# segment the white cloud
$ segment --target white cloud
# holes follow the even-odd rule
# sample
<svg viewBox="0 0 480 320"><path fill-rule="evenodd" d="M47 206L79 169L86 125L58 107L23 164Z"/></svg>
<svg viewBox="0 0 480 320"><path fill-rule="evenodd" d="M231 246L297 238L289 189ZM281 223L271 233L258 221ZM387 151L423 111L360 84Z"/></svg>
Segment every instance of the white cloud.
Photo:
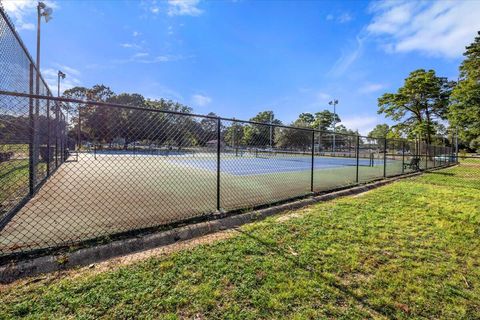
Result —
<svg viewBox="0 0 480 320"><path fill-rule="evenodd" d="M380 122L378 118L373 116L356 116L352 117L343 119L342 120L340 124L344 125L347 128L353 130L358 130L358 132L362 135L366 135Z"/></svg>
<svg viewBox="0 0 480 320"><path fill-rule="evenodd" d="M58 70L60 70L66 74L70 76L80 76L81 72L80 71L76 69L65 65L60 64L56 64L54 65L60 69Z"/></svg>
<svg viewBox="0 0 480 320"><path fill-rule="evenodd" d="M159 7L155 6L152 6L150 9L151 12L155 14L158 14L160 11Z"/></svg>
<svg viewBox="0 0 480 320"><path fill-rule="evenodd" d="M162 98L175 100L180 102L184 101L184 97L177 91L158 82L147 81L147 83L141 83L142 90L144 90L146 97L150 99L154 99L158 100Z"/></svg>
<svg viewBox="0 0 480 320"><path fill-rule="evenodd" d="M132 48L139 49L140 47L139 45L131 43L123 43L119 45L124 48Z"/></svg>
<svg viewBox="0 0 480 320"><path fill-rule="evenodd" d="M5 10L13 19L17 30L35 30L35 25L31 22L25 21L29 18L33 21L35 21L36 13L36 7L39 1L33 0L7 0L1 2ZM43 1L46 5L52 8L57 8L56 2L50 1Z"/></svg>
<svg viewBox="0 0 480 320"><path fill-rule="evenodd" d="M133 58L139 58L149 56L149 53L145 52L140 52L135 54L134 53Z"/></svg>
<svg viewBox="0 0 480 320"><path fill-rule="evenodd" d="M350 21L354 18L348 13L342 13L337 19L339 23L345 23Z"/></svg>
<svg viewBox="0 0 480 320"><path fill-rule="evenodd" d="M202 107L207 105L211 103L212 99L209 97L205 95L200 94L196 94L194 95L193 95L191 100L194 105Z"/></svg>
<svg viewBox="0 0 480 320"><path fill-rule="evenodd" d="M141 35L141 33L137 31L135 31L132 33L133 37L136 37Z"/></svg>
<svg viewBox="0 0 480 320"><path fill-rule="evenodd" d="M79 70L66 66L62 66L61 70L66 73L66 78L61 80L61 93L66 90L82 84L81 80L77 78L80 74ZM50 88L56 94L57 83L58 79L58 69L51 68L47 68L41 70L43 76Z"/></svg>
<svg viewBox="0 0 480 320"><path fill-rule="evenodd" d="M179 55L160 55L149 58L150 54L146 52L138 52L134 54L129 58L123 59L116 59L112 61L114 64L135 63L142 63L146 64L163 63L177 61L189 59L195 57L192 55L187 56Z"/></svg>
<svg viewBox="0 0 480 320"><path fill-rule="evenodd" d="M358 91L365 94L377 92L388 87L386 84L378 83L368 83L360 87Z"/></svg>
<svg viewBox="0 0 480 320"><path fill-rule="evenodd" d="M198 0L168 0L168 15L172 16L181 15L198 16L202 14L203 10L200 9L196 6L198 5L200 1Z"/></svg>
<svg viewBox="0 0 480 320"><path fill-rule="evenodd" d="M353 18L351 14L347 12L344 12L338 15L330 14L329 13L326 17L326 20L329 21L335 21L339 23L345 23L350 21L354 19Z"/></svg>
<svg viewBox="0 0 480 320"><path fill-rule="evenodd" d="M332 76L340 76L359 58L363 51L363 46L364 38L357 36L356 41L355 47L348 52L344 52L341 56L335 63L329 72Z"/></svg>
<svg viewBox="0 0 480 320"><path fill-rule="evenodd" d="M318 100L322 102L331 98L331 95L327 93L323 92L318 92L317 95Z"/></svg>
<svg viewBox="0 0 480 320"><path fill-rule="evenodd" d="M20 31L21 30L35 30L35 25L32 23L20 23L18 28L16 29Z"/></svg>
<svg viewBox="0 0 480 320"><path fill-rule="evenodd" d="M451 58L461 57L466 45L472 42L477 32L480 28L480 19L478 18L480 10L480 1L438 1L434 2L390 1L372 3L369 10L373 15L372 21L367 27L367 31L372 35L380 38L383 43L382 47L389 52L405 52L418 51L430 56L437 56Z"/></svg>

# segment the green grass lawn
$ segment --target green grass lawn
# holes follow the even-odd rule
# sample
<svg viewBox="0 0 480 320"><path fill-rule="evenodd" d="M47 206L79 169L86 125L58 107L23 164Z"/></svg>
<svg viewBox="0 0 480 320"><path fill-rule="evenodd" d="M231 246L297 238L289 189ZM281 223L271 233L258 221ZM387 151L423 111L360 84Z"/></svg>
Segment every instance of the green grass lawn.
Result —
<svg viewBox="0 0 480 320"><path fill-rule="evenodd" d="M15 155L11 159L0 163L0 216L15 206L22 198L28 194L29 190L29 162L28 160L29 144L0 144L0 153L11 152ZM46 164L42 162L37 164L38 180L43 179L46 171Z"/></svg>
<svg viewBox="0 0 480 320"><path fill-rule="evenodd" d="M222 318L237 319L282 318L307 319L330 318L415 318L480 319L480 162L466 164L395 183L358 196L344 198L319 204L239 228L234 237L140 262L101 273L83 271L77 276L48 277L37 282L23 282L4 288L0 294L0 318L80 318L85 319L108 318L191 318L199 319Z"/></svg>
<svg viewBox="0 0 480 320"><path fill-rule="evenodd" d="M28 159L20 159L18 160L11 160L0 163L0 217L3 212L6 212L18 204L19 201L29 193L29 163ZM46 170L46 163L42 162L37 164L37 181L41 181L44 177Z"/></svg>

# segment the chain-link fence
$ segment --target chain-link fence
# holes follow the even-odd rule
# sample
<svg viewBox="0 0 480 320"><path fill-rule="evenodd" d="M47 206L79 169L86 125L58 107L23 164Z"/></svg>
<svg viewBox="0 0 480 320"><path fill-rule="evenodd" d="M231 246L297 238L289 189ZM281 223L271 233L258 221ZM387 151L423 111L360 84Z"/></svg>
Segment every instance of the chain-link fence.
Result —
<svg viewBox="0 0 480 320"><path fill-rule="evenodd" d="M267 205L393 176L452 164L457 161L451 148L444 146L428 146L418 142L378 139L300 128L176 112L162 109L148 109L124 105L52 97L51 93L5 13L0 9L0 258L4 263L17 256L53 249L143 232Z"/></svg>
<svg viewBox="0 0 480 320"><path fill-rule="evenodd" d="M14 254L74 245L90 240L215 217L219 214L253 208L401 174L448 165L456 161L451 147L425 145L420 143L369 138L300 128L182 113L172 111L96 102L91 102L0 91L1 147L16 151L13 156L2 159L2 187L2 210L9 219L4 220L0 234L0 255L10 257ZM59 116L61 110L69 110L68 120ZM40 111L35 113L37 104Z"/></svg>
<svg viewBox="0 0 480 320"><path fill-rule="evenodd" d="M66 159L65 146L66 124L63 113L59 105L48 100L33 99L29 97L2 96L0 100L0 231L4 228L16 212L33 196L36 191L61 164ZM0 90L51 96L51 92L43 79L10 20L0 6Z"/></svg>

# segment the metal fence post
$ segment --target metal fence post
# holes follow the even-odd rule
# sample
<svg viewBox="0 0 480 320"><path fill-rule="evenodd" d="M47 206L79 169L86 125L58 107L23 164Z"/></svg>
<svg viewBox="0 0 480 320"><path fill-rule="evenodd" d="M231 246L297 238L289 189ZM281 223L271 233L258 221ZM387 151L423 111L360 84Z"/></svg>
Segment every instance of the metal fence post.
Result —
<svg viewBox="0 0 480 320"><path fill-rule="evenodd" d="M57 101L55 104L55 167L58 168L58 158L59 138L59 104Z"/></svg>
<svg viewBox="0 0 480 320"><path fill-rule="evenodd" d="M405 166L405 141L402 141L402 174L404 174Z"/></svg>
<svg viewBox="0 0 480 320"><path fill-rule="evenodd" d="M387 158L387 140L388 139L384 138L384 161L383 176L385 179L386 175Z"/></svg>
<svg viewBox="0 0 480 320"><path fill-rule="evenodd" d="M220 167L221 163L221 159L220 155L221 147L220 143L221 135L221 121L219 117L217 120L217 189L216 194L217 192L216 203L217 201L216 206L217 211L220 211L220 190L221 192L220 185L220 172L221 168Z"/></svg>
<svg viewBox="0 0 480 320"><path fill-rule="evenodd" d="M65 155L65 141L64 134L65 131L63 126L64 126L65 117L64 116L62 112L60 115L60 156L60 160L62 164L65 160L64 153Z"/></svg>
<svg viewBox="0 0 480 320"><path fill-rule="evenodd" d="M425 145L425 150L426 148L425 157L425 170L429 169L428 168L428 162L429 150L429 146L426 142Z"/></svg>
<svg viewBox="0 0 480 320"><path fill-rule="evenodd" d="M311 183L310 181L311 187L311 191L313 194L314 190L314 149L315 145L314 141L315 135L315 130L312 130L312 134L311 155Z"/></svg>
<svg viewBox="0 0 480 320"><path fill-rule="evenodd" d="M51 157L50 148L50 137L51 133L50 116L50 100L47 99L47 146L46 155L47 165L46 163L47 171L47 177L50 176L50 155Z"/></svg>
<svg viewBox="0 0 480 320"><path fill-rule="evenodd" d="M356 183L360 182L359 181L359 157L360 141L360 137L361 136L357 135L356 150Z"/></svg>
<svg viewBox="0 0 480 320"><path fill-rule="evenodd" d="M459 161L458 155L459 153L458 135L458 127L456 127L455 130L455 147L454 151L455 155L455 163L458 163Z"/></svg>
<svg viewBox="0 0 480 320"><path fill-rule="evenodd" d="M81 108L79 104L78 107L78 120L77 137L77 144L78 152L80 151L81 145Z"/></svg>
<svg viewBox="0 0 480 320"><path fill-rule="evenodd" d="M436 165L436 147L434 144L433 149L433 166L435 169Z"/></svg>
<svg viewBox="0 0 480 320"><path fill-rule="evenodd" d="M35 156L35 128L34 109L34 105L33 98L29 96L29 127L30 125L29 132L29 194L33 197L35 186L36 170L34 158ZM32 96L33 94L33 74L34 68L32 63L30 63L30 72L29 91Z"/></svg>

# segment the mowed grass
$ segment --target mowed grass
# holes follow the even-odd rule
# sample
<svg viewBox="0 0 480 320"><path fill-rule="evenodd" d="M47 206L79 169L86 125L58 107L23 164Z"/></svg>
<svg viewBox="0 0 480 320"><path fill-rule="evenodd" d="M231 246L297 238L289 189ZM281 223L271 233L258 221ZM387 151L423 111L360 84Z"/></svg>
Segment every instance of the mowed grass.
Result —
<svg viewBox="0 0 480 320"><path fill-rule="evenodd" d="M12 158L6 161L0 163L0 215L15 206L29 191L29 162L28 160L29 144L2 144L0 147L0 153L12 152L13 154ZM42 179L46 169L46 164L42 162L37 164L38 179Z"/></svg>
<svg viewBox="0 0 480 320"><path fill-rule="evenodd" d="M480 319L480 163L474 162L391 184L361 195L318 204L305 209L274 217L239 228L232 238L150 259L102 273L83 271L75 276L48 277L37 282L23 281L3 289L0 295L0 318L60 319L65 318L94 319L98 318L203 319L219 318L238 319L284 318L303 319L334 318L419 318Z"/></svg>
<svg viewBox="0 0 480 320"><path fill-rule="evenodd" d="M79 160L65 163L59 168L38 192L15 216L0 234L0 254L73 244L85 240L108 236L116 233L159 226L189 218L208 215L216 210L216 159L213 153L201 154L197 157L144 157L124 156L106 157L98 156L95 161L93 154L80 154ZM255 206L278 202L289 198L311 194L311 170L290 171L273 159L267 165L279 171L268 174L246 175L233 175L222 171L220 203L222 210L229 211L237 209L246 210ZM314 171L314 191L319 192L356 184L356 166L345 166ZM359 171L359 181L364 182L383 177L383 164L374 167L360 166ZM28 192L28 166L23 172L23 189L6 187L5 194L9 195L10 205L21 198L7 193L15 190ZM237 158L223 159L224 165L231 161L241 168L255 172L255 162L236 162ZM388 162L388 168L401 172L401 162ZM202 160L208 160L210 168L200 165ZM46 171L38 169L39 174Z"/></svg>
<svg viewBox="0 0 480 320"><path fill-rule="evenodd" d="M7 211L16 205L24 197L29 193L29 163L28 159L21 159L19 160L11 160L0 163L0 215L3 211ZM37 163L38 180L42 179L45 174L46 168L46 163Z"/></svg>

